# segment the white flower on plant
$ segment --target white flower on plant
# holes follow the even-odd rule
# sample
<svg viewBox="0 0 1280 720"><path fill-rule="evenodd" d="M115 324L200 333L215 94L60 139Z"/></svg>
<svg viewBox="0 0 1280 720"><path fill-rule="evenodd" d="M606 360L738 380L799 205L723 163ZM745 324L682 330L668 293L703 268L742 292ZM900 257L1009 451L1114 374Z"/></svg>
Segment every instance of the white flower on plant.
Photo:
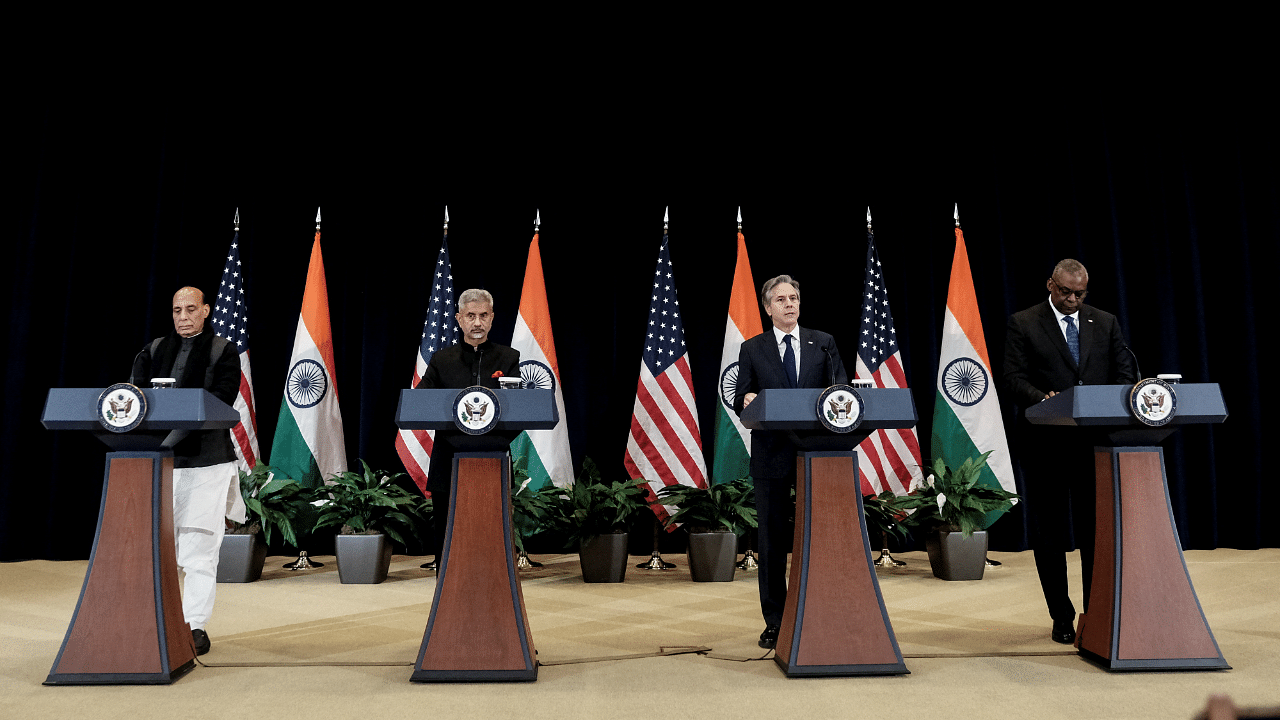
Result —
<svg viewBox="0 0 1280 720"><path fill-rule="evenodd" d="M946 501L947 497L944 493L938 493L937 500L939 511L942 511Z"/></svg>

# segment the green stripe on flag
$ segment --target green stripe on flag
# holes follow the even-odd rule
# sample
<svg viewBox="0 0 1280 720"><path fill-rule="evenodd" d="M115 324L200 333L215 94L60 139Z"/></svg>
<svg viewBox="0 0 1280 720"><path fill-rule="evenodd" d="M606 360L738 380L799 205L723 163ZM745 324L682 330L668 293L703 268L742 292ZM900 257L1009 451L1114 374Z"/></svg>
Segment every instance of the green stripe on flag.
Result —
<svg viewBox="0 0 1280 720"><path fill-rule="evenodd" d="M282 401L281 410L272 446L270 464L305 487L314 488L323 485L317 463L302 435L287 399Z"/></svg>
<svg viewBox="0 0 1280 720"><path fill-rule="evenodd" d="M510 445L511 456L517 459L524 457L527 462L526 471L530 479L528 486L528 490L537 490L551 483L550 475L543 464L532 440L527 432L521 432L518 436Z"/></svg>
<svg viewBox="0 0 1280 720"><path fill-rule="evenodd" d="M717 427L714 435L715 441L712 484L727 483L750 475L750 456L739 433L722 402L717 402Z"/></svg>
<svg viewBox="0 0 1280 720"><path fill-rule="evenodd" d="M968 458L978 459L985 451L976 447L966 429L945 397L940 393L936 393L931 444L931 452L934 459L943 458L949 468L954 469L960 466ZM978 483L984 486L999 490L1002 486L989 466L984 466L980 472ZM1002 515L1004 511L993 511L987 515L982 527L987 528Z"/></svg>

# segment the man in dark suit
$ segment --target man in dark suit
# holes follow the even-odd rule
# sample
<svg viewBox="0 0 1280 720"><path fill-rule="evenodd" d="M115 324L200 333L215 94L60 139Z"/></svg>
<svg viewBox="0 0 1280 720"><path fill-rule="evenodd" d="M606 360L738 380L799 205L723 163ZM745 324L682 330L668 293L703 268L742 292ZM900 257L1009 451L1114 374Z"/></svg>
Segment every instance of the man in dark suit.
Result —
<svg viewBox="0 0 1280 720"><path fill-rule="evenodd" d="M1088 283L1087 269L1075 259L1059 261L1047 283L1049 299L1009 317L1004 358L1004 391L1016 401L1019 412L1075 385L1124 384L1137 382L1134 364L1115 316L1084 304ZM1020 421L1018 429L1021 465L1025 469L1027 509L1032 524L1035 562L1052 621L1052 639L1066 645L1075 641L1075 609L1068 594L1065 554L1070 546L1068 536L1072 529L1081 554L1084 609L1087 613L1092 578L1095 510L1095 473L1090 434L1078 428L1035 426Z"/></svg>
<svg viewBox="0 0 1280 720"><path fill-rule="evenodd" d="M433 354L417 389L461 389L477 385L497 390L500 377L520 377L519 365L520 355L518 350L492 342L488 338L494 317L492 294L482 289L469 289L460 294L455 319L463 333L463 342L443 348ZM437 552L436 561L424 564L424 568L438 569L447 525L452 479L452 466L455 450L450 440L463 434L457 431L441 430L436 433L428 475L427 489L432 497L432 530Z"/></svg>
<svg viewBox="0 0 1280 720"><path fill-rule="evenodd" d="M798 327L800 296L798 283L786 274L764 282L760 300L774 327L741 344L735 399L735 411L740 414L764 388L821 388L847 382L847 375L834 340L830 334ZM786 597L786 533L789 514L790 490L796 479L796 448L785 433L755 430L751 434L751 474L754 481L758 526L759 564L758 577L762 611L767 626L759 640L760 647L773 648L776 644Z"/></svg>

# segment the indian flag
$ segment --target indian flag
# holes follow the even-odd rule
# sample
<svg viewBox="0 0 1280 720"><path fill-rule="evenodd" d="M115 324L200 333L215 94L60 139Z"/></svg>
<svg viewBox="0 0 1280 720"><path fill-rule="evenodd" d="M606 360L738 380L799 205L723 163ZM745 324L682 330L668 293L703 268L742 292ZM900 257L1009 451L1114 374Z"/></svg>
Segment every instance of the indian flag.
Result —
<svg viewBox="0 0 1280 720"><path fill-rule="evenodd" d="M737 256L730 300L720 367L719 397L721 401L717 406L712 483L718 484L749 476L750 452L750 431L742 425L733 408L740 347L743 341L762 333L762 326L744 236L740 231L737 236Z"/></svg>
<svg viewBox="0 0 1280 720"><path fill-rule="evenodd" d="M560 488L573 484L572 464L564 403L553 337L539 247L539 235L535 234L531 242L517 320L511 346L521 354L520 370L527 387L554 391L560 423L550 430L523 431L510 445L513 458L526 458L530 489L537 489L551 483Z"/></svg>
<svg viewBox="0 0 1280 720"><path fill-rule="evenodd" d="M962 231L957 226L955 252L952 266L937 379L932 441L933 458L943 458L949 468L957 468L967 458L976 458L986 451L993 451L978 481L986 486L1015 492L1010 455L975 294L973 281ZM994 513L987 517L987 527L1000 515Z"/></svg>
<svg viewBox="0 0 1280 720"><path fill-rule="evenodd" d="M333 345L319 230L317 224L300 317L297 326L289 370L269 462L287 476L309 487L316 487L326 479L347 470L343 430L334 370Z"/></svg>

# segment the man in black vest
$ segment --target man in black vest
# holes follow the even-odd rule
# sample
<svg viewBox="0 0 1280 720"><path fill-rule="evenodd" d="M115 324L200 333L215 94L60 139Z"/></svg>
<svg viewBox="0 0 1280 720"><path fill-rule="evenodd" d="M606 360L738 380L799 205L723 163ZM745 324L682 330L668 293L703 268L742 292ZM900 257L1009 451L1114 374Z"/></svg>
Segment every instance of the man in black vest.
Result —
<svg viewBox="0 0 1280 720"><path fill-rule="evenodd" d="M518 350L492 342L488 338L494 316L492 295L483 289L468 289L461 294L458 302L459 310L455 317L463 334L463 342L439 350L434 353L422 378L416 387L420 389L461 389L478 385L497 390L500 377L520 377L519 365L520 357ZM442 553L450 496L454 449L448 441L461 433L454 431L437 431L431 454L427 487L432 499L433 534L438 549Z"/></svg>
<svg viewBox="0 0 1280 720"><path fill-rule="evenodd" d="M215 602L218 556L225 529L224 516L238 522L245 522L245 508L240 494L235 455L228 430L189 432L174 444L173 496L177 562L183 578L183 614L191 629L198 656L208 652L211 643L205 630ZM141 387L151 387L150 378L171 377L178 388L203 388L228 405L232 405L240 386L240 361L235 344L206 330L205 321L211 312L201 290L186 286L175 293L172 304L174 332L148 343L135 359L130 381Z"/></svg>
<svg viewBox="0 0 1280 720"><path fill-rule="evenodd" d="M1049 299L1009 317L1004 358L1004 389L1021 411L1075 385L1124 384L1137 382L1135 366L1115 316L1084 304L1089 278L1086 268L1074 259L1059 261L1047 283ZM1095 515L1095 472L1091 437L1079 428L1035 426L1022 422L1017 424L1019 454L1026 478L1026 507L1031 521L1037 570L1053 623L1051 638L1066 645L1075 641L1075 609L1068 594L1065 556L1070 529L1081 554L1084 609L1087 613L1092 577Z"/></svg>
<svg viewBox="0 0 1280 720"><path fill-rule="evenodd" d="M830 334L798 327L800 300L799 283L786 274L763 283L761 301L773 327L741 344L734 410L740 414L764 388L822 388L847 382L847 375L834 340ZM751 453L750 468L754 484L758 526L759 563L758 576L761 605L766 627L759 640L760 647L773 648L776 644L786 597L786 534L789 513L790 491L796 480L796 448L784 432L753 430L751 434Z"/></svg>

